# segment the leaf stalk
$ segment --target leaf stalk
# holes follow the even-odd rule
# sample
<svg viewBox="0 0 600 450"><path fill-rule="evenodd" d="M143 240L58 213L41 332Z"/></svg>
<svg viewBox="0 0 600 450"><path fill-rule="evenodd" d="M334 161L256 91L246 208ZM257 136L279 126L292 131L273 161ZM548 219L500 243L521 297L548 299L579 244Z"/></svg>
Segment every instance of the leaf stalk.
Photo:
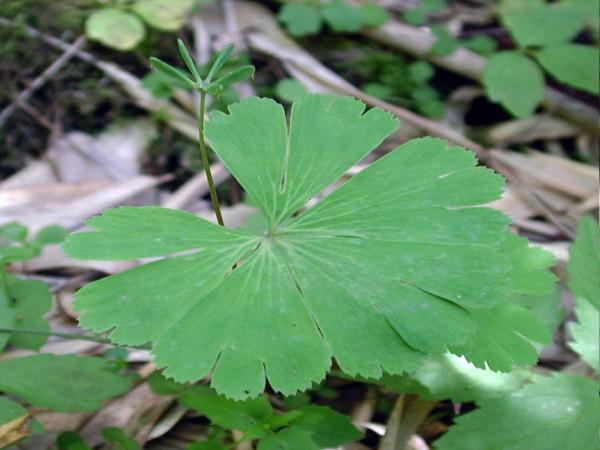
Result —
<svg viewBox="0 0 600 450"><path fill-rule="evenodd" d="M204 133L204 122L206 102L206 92L200 90L200 102L198 118L199 145L201 158L207 180L212 205L219 225L224 226L224 222L221 211L218 197L213 177L211 172L207 146L206 145Z"/></svg>

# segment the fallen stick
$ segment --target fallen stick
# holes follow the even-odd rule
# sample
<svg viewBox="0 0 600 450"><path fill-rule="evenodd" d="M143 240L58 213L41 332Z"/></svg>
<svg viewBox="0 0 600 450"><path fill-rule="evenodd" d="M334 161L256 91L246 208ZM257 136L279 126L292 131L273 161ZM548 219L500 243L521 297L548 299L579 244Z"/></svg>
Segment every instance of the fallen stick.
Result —
<svg viewBox="0 0 600 450"><path fill-rule="evenodd" d="M63 54L49 66L37 77L34 80L29 87L19 93L12 103L11 103L0 112L0 127L4 125L6 121L16 110L20 105L26 103L33 93L45 84L49 80L56 75L65 64L82 48L85 43L85 38L81 35L72 45L68 45L64 50Z"/></svg>
<svg viewBox="0 0 600 450"><path fill-rule="evenodd" d="M436 40L435 35L422 30L391 19L378 28L368 28L363 31L364 35L392 47L415 56L427 59L437 65L451 71L477 81L481 80L486 59L476 53L461 47L451 54L443 57L434 57L430 56L430 50ZM544 96L543 105L560 115L593 131L598 131L598 113L593 107L589 106L550 87L546 87Z"/></svg>

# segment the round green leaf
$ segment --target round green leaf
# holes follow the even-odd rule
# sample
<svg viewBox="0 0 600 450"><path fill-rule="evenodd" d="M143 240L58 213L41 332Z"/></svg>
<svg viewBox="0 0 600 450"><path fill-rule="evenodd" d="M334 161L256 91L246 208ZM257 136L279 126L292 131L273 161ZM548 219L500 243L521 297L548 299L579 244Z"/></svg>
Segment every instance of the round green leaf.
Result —
<svg viewBox="0 0 600 450"><path fill-rule="evenodd" d="M4 238L10 241L21 242L25 241L28 233L27 227L17 222L13 222L3 225L0 229L0 235Z"/></svg>
<svg viewBox="0 0 600 450"><path fill-rule="evenodd" d="M595 94L600 93L599 74L600 67L598 55L599 49L591 46L574 44L564 44L545 48L536 53L536 57L545 70L546 70L555 78L561 82L579 89Z"/></svg>
<svg viewBox="0 0 600 450"><path fill-rule="evenodd" d="M370 27L377 27L388 21L389 15L386 9L376 4L367 3L360 6L359 9L362 19L363 26Z"/></svg>
<svg viewBox="0 0 600 450"><path fill-rule="evenodd" d="M194 4L194 0L137 0L132 9L138 14L151 26L160 30L167 31L173 31L177 30L183 26L189 17L189 13Z"/></svg>
<svg viewBox="0 0 600 450"><path fill-rule="evenodd" d="M275 87L275 93L279 98L288 102L293 102L297 100L304 95L306 95L308 92L305 86L300 82L294 79L285 79L278 82Z"/></svg>
<svg viewBox="0 0 600 450"><path fill-rule="evenodd" d="M283 23L292 36L303 36L316 34L321 30L322 24L322 19L320 10L314 5L306 3L286 3L281 8L278 15L279 20Z"/></svg>
<svg viewBox="0 0 600 450"><path fill-rule="evenodd" d="M583 28L585 17L582 11L564 4L550 4L544 3L539 5L533 4L531 6L508 11L502 15L503 21L520 46L524 47L531 46L545 46L563 43L572 39Z"/></svg>
<svg viewBox="0 0 600 450"><path fill-rule="evenodd" d="M68 230L61 226L57 225L49 225L44 227L39 231L37 233L34 238L36 242L42 245L52 244L56 244L60 243L65 239L68 234Z"/></svg>
<svg viewBox="0 0 600 450"><path fill-rule="evenodd" d="M435 73L435 70L431 64L426 61L417 61L410 64L408 68L409 74L412 80L417 83L423 83L431 79Z"/></svg>
<svg viewBox="0 0 600 450"><path fill-rule="evenodd" d="M471 38L463 42L464 46L469 49L482 55L487 56L491 55L497 50L498 44L496 40L489 36L485 35L479 35Z"/></svg>
<svg viewBox="0 0 600 450"><path fill-rule="evenodd" d="M112 8L106 8L93 12L86 22L86 35L89 39L97 41L108 47L121 51L125 51L133 49L142 41L145 36L145 28L143 24L137 16Z"/></svg>
<svg viewBox="0 0 600 450"><path fill-rule="evenodd" d="M332 30L336 32L355 32L360 31L363 27L363 21L360 9L347 3L343 0L333 0L332 2L325 5L322 10L324 18Z"/></svg>
<svg viewBox="0 0 600 450"><path fill-rule="evenodd" d="M504 51L497 54L488 59L484 69L482 81L488 97L493 101L499 103L516 117L526 117L533 113L544 95L544 80L542 72L535 63L520 53L513 51Z"/></svg>

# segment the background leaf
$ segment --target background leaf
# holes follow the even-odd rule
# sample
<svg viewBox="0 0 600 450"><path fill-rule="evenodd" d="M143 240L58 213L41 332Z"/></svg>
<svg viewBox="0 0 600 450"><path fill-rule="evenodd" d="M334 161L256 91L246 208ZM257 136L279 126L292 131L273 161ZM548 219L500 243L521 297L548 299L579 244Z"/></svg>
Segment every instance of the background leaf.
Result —
<svg viewBox="0 0 600 450"><path fill-rule="evenodd" d="M315 6L311 4L298 2L300 3L287 3L282 6L278 15L279 20L283 23L291 35L299 37L309 35L316 34L321 30L322 24L322 18L320 10Z"/></svg>
<svg viewBox="0 0 600 450"><path fill-rule="evenodd" d="M552 450L595 450L598 446L598 422L600 418L597 402L598 387L596 381L584 377L556 374L551 377L535 377L532 383L509 395L484 400L478 403L480 409L459 417L449 432L436 442L435 448L439 450L479 450L483 448L496 449L527 450L537 449Z"/></svg>
<svg viewBox="0 0 600 450"><path fill-rule="evenodd" d="M325 20L331 29L336 32L353 32L360 31L363 27L363 19L359 9L347 3L343 0L331 0L333 1L323 6L322 13Z"/></svg>
<svg viewBox="0 0 600 450"><path fill-rule="evenodd" d="M597 222L589 216L584 216L580 222L576 238L570 252L570 261L567 267L569 278L569 285L575 296L575 314L577 322L570 324L569 330L574 339L569 346L588 364L598 372L600 372L600 352L599 348L600 334L600 293L598 279L598 273L600 273L600 232Z"/></svg>
<svg viewBox="0 0 600 450"><path fill-rule="evenodd" d="M496 54L488 59L484 69L482 81L488 97L493 101L499 103L516 117L526 117L533 113L543 97L544 79L541 71L531 60L516 51L504 51Z"/></svg>
<svg viewBox="0 0 600 450"><path fill-rule="evenodd" d="M102 401L126 392L129 388L129 382L124 378L106 370L106 362L100 358L71 356L57 356L46 354L35 355L12 359L0 362L0 390L19 397L33 405L52 409L63 412L82 411L89 411L98 408ZM40 374L43 374L44 383L40 383Z"/></svg>
<svg viewBox="0 0 600 450"><path fill-rule="evenodd" d="M573 87L595 94L600 93L600 83L598 77L600 66L598 59L598 55L599 49L591 46L574 44L565 44L556 46L547 47L534 54L542 66L555 78L559 81Z"/></svg>
<svg viewBox="0 0 600 450"><path fill-rule="evenodd" d="M600 314L598 310L592 306L590 302L580 296L576 300L575 314L577 322L570 324L569 329L574 341L570 343L570 347L589 365L597 372L600 372L600 359L599 355L600 351L599 345L600 337Z"/></svg>
<svg viewBox="0 0 600 450"><path fill-rule="evenodd" d="M501 373L477 368L464 358L448 353L429 357L417 371L410 375L412 381L406 377L386 376L382 379L382 384L387 388L399 393L412 392L416 393L425 400L445 400L449 399L456 403L475 401L506 394L518 389L531 374L527 369L517 369L510 373Z"/></svg>
<svg viewBox="0 0 600 450"><path fill-rule="evenodd" d="M133 10L145 20L149 24L153 27L165 31L175 31L182 27L187 20L191 9L195 4L194 0L137 0L133 6Z"/></svg>
<svg viewBox="0 0 600 450"><path fill-rule="evenodd" d="M21 440L30 434L27 424L29 414L27 410L17 403L11 400L6 397L0 396L0 448L9 448L13 444Z"/></svg>
<svg viewBox="0 0 600 450"><path fill-rule="evenodd" d="M339 413L328 407L312 405L299 408L300 416L291 423L292 427L306 432L310 434L312 440L321 448L334 448L346 443L355 441L361 439L362 435L350 421L348 417Z"/></svg>
<svg viewBox="0 0 600 450"><path fill-rule="evenodd" d="M516 10L510 10L502 15L503 22L515 38L518 44L523 47L532 46L546 46L564 43L570 41L584 26L584 16L580 10L561 3L557 4L549 4L545 3L539 4L526 5Z"/></svg>
<svg viewBox="0 0 600 450"><path fill-rule="evenodd" d="M136 47L144 38L146 33L144 25L137 16L112 8L106 8L93 12L86 22L86 35L89 39L98 41L104 45L117 50L124 51L130 50Z"/></svg>
<svg viewBox="0 0 600 450"><path fill-rule="evenodd" d="M275 88L275 92L278 97L283 100L291 103L297 100L304 95L306 95L308 92L305 86L300 82L294 79L283 79L278 82Z"/></svg>
<svg viewBox="0 0 600 450"><path fill-rule="evenodd" d="M578 229L576 239L570 250L570 262L567 266L569 288L575 295L587 299L596 309L600 309L600 292L598 289L598 281L597 276L600 271L600 231L597 222L592 218L588 216L584 216L581 220Z"/></svg>
<svg viewBox="0 0 600 450"><path fill-rule="evenodd" d="M212 422L225 428L243 431L247 430L260 423L269 417L273 414L272 408L267 397L263 396L242 401L234 401L216 393L204 386L198 386L184 393L180 399L181 403L187 407L195 410L209 418Z"/></svg>
<svg viewBox="0 0 600 450"><path fill-rule="evenodd" d="M52 303L50 291L47 285L39 281L33 280L21 280L13 276L8 276L8 289L13 301L14 323L14 329L30 330L42 332L49 332L50 328L48 323L43 316L50 310ZM47 340L47 336L15 332L10 337L9 343L18 347L31 350L38 350Z"/></svg>
<svg viewBox="0 0 600 450"><path fill-rule="evenodd" d="M321 448L312 440L310 433L304 431L296 428L286 428L278 432L270 435L258 442L257 450L294 450L298 449L309 450L318 450Z"/></svg>

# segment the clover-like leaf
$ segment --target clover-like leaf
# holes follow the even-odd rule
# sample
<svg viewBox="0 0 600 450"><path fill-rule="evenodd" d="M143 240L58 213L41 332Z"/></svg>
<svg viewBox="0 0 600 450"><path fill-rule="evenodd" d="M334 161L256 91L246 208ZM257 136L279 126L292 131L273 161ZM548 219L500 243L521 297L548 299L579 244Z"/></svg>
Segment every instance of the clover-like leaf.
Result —
<svg viewBox="0 0 600 450"><path fill-rule="evenodd" d="M59 356L47 354L39 354L4 361L0 361L0 391L17 396L33 405L52 409L63 412L83 411L92 410L100 406L102 401L121 394L129 388L129 384L126 378L119 376L107 370L106 361L93 357L80 357L71 355Z"/></svg>
<svg viewBox="0 0 600 450"><path fill-rule="evenodd" d="M600 418L597 396L598 386L596 381L585 377L556 374L551 377L535 377L532 383L510 394L484 400L478 403L480 409L459 417L454 425L435 445L436 450L478 450L485 449L530 450L536 449L553 450L594 450L598 448L598 422Z"/></svg>
<svg viewBox="0 0 600 450"><path fill-rule="evenodd" d="M229 114L214 113L205 128L211 146L267 219L266 233L254 234L219 227L185 212L153 207L113 209L87 223L94 231L72 235L63 246L71 256L90 259L131 259L178 254L89 284L78 292L75 306L81 314L81 324L98 332L110 331L113 341L131 344L152 342L157 364L178 381L194 381L212 373L212 387L231 398L253 397L263 390L267 379L275 390L289 395L324 377L333 357L344 372L374 378L417 368L427 353L444 351L451 346L467 342L478 329L480 317L492 312L519 293L536 294L551 291L553 279L544 269L553 261L528 248L526 241L513 236L507 229L508 219L498 211L477 206L499 198L504 180L489 169L476 167L474 154L460 148L448 148L443 141L429 138L412 140L371 165L309 210L295 214L309 199L331 184L396 130L396 119L377 108L365 112L365 104L348 97L306 95L293 104L288 128L283 107L270 99L250 98L229 107ZM483 361L494 360L497 346L491 345L477 357ZM509 316L499 327L514 330ZM544 338L536 329L528 338Z"/></svg>

